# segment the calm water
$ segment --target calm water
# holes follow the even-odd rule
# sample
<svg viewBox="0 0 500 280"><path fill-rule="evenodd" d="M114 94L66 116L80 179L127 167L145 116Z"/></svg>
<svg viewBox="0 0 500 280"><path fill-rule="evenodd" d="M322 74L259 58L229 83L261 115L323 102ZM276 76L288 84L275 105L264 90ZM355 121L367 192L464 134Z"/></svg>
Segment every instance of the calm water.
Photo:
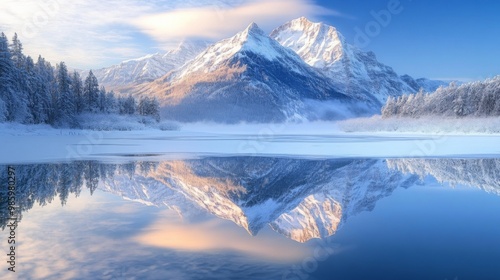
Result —
<svg viewBox="0 0 500 280"><path fill-rule="evenodd" d="M266 157L209 157L196 159L155 162L137 161L115 163L91 161L26 165L15 165L16 185L16 216L19 221L15 234L16 246L15 273L8 271L9 227L0 232L1 279L442 279L500 279L500 159L336 159L318 160ZM8 207L6 199L1 200L2 227L7 225ZM0 166L2 186L7 186L7 166ZM1 198L9 197L2 188Z"/></svg>

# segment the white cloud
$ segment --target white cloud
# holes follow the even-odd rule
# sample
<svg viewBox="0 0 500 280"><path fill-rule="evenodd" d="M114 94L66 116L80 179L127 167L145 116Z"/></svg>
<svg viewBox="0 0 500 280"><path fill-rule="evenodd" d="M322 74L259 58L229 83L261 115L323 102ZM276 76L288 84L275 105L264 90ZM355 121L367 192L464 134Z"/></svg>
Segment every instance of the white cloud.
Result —
<svg viewBox="0 0 500 280"><path fill-rule="evenodd" d="M0 11L0 24L9 37L17 32L25 48L26 53L35 57L41 54L53 63L65 60L71 67L92 67L113 59L124 59L129 57L142 55L141 44L134 42L134 30L121 25L124 20L135 15L139 16L152 11L154 7L141 4L136 0L116 1L81 0L77 1L47 0L43 1L33 0L2 0L3 7Z"/></svg>
<svg viewBox="0 0 500 280"><path fill-rule="evenodd" d="M16 31L25 47L25 53L36 58L40 54L53 63L64 61L72 68L95 68L107 66L120 61L141 56L156 50L175 45L179 41L187 37L202 37L216 40L231 36L244 28L251 22L255 22L265 29L269 30L288 20L302 15L313 17L319 15L328 14L340 16L337 12L325 9L307 0L231 0L207 1L155 0L151 1L129 0L76 0L72 1L56 0L2 0L2 7L0 11L0 27L10 38Z"/></svg>
<svg viewBox="0 0 500 280"><path fill-rule="evenodd" d="M291 19L302 16L332 15L341 16L338 12L320 7L308 1L300 0L260 0L231 7L215 5L185 9L181 9L148 15L137 19L131 22L144 32L161 42L187 37L201 37L213 39L220 39L234 34L248 26L251 22L255 22L263 28L269 30Z"/></svg>

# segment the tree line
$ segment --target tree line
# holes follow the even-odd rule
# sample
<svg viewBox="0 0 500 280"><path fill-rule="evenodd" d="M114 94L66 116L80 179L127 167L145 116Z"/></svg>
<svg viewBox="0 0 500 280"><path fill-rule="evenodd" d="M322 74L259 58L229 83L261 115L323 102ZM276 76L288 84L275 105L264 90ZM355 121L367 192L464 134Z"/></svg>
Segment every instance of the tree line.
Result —
<svg viewBox="0 0 500 280"><path fill-rule="evenodd" d="M447 87L440 87L433 93L426 93L422 91L415 94L403 95L396 98L390 96L382 110L382 117L393 117L397 116L408 117L416 117L428 115L455 117L481 117L500 116L500 76L493 77L495 78L459 85L452 83Z"/></svg>
<svg viewBox="0 0 500 280"><path fill-rule="evenodd" d="M159 102L155 98L141 97L138 101L130 95L126 97L118 96L112 91L108 92L104 87L100 87L97 79L91 70L87 77L83 80L77 71L70 73L65 63L61 62L54 67L40 55L35 62L30 56L23 55L23 47L16 33L10 43L3 31L0 35L0 122L14 122L26 124L49 124L55 126L61 126L78 127L78 116L82 114L113 114L147 116L160 121Z"/></svg>

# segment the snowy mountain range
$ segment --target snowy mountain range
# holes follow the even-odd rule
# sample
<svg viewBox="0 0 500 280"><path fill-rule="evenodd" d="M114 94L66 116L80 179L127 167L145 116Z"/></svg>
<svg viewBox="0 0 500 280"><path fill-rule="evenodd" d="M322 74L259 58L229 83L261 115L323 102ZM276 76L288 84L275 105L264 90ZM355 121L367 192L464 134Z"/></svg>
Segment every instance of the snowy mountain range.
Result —
<svg viewBox="0 0 500 280"><path fill-rule="evenodd" d="M214 44L182 67L153 82L137 86L132 91L137 93L156 96L164 107L163 118L185 121L207 120L221 122L253 121L258 122L278 122L302 117L308 112L305 100L338 101L344 107L354 107L356 100L338 91L320 72L303 62L301 58L291 50L282 46L276 41L267 36L254 22L243 31L230 38ZM338 111L331 114L342 114Z"/></svg>
<svg viewBox="0 0 500 280"><path fill-rule="evenodd" d="M206 41L183 41L176 48L165 53L158 53L145 56L141 58L125 61L117 65L102 69L94 70L94 74L98 79L100 84L105 86L109 90L113 90L120 91L120 89L129 86L152 81L161 77L171 71L180 67L200 53L209 45Z"/></svg>
<svg viewBox="0 0 500 280"><path fill-rule="evenodd" d="M124 62L119 65L96 71L96 75L102 84L124 93L145 94L157 97L164 108L163 118L184 121L210 120L220 122L237 122L242 121L273 122L294 119L335 119L377 113L388 97L417 92L421 87L426 91L433 91L444 82L413 78L407 75L400 76L390 67L379 62L373 52L365 52L347 43L345 39L334 27L321 23L314 23L302 17L279 26L268 36L254 23L234 36L206 47L206 43L201 42L189 43L185 42L176 49L162 55L158 54ZM327 108L326 112L318 113L316 107Z"/></svg>

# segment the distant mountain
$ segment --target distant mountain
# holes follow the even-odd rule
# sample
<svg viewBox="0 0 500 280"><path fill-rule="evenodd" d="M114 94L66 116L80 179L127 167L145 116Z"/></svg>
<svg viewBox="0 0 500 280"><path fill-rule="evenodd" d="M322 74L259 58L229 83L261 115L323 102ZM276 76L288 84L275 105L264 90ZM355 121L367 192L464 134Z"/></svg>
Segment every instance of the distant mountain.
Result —
<svg viewBox="0 0 500 280"><path fill-rule="evenodd" d="M129 60L113 66L93 71L94 75L97 77L100 84L105 86L109 90L117 90L143 83L152 81L163 76L169 72L180 67L200 53L208 46L208 43L203 41L184 41L178 45L178 47L165 53L158 53L146 56L141 58Z"/></svg>
<svg viewBox="0 0 500 280"><path fill-rule="evenodd" d="M153 82L140 85L131 92L157 96L164 108L163 117L183 121L194 121L205 120L223 122L253 121L258 122L278 122L296 118L303 118L309 113L306 100L327 101L338 101L337 106L332 108L330 115L339 118L345 117L344 112L356 114L355 99L338 91L328 79L318 71L308 65L295 53L269 37L254 22L243 31L228 39L223 40L211 46L182 67Z"/></svg>
<svg viewBox="0 0 500 280"><path fill-rule="evenodd" d="M421 88L424 92L432 92L436 90L441 86L445 87L449 85L450 83L451 82L447 82L438 80L432 80L425 78L414 79L410 76L408 75L404 75L400 78L404 81L411 87L415 89L419 89L418 92ZM412 92L406 92L409 93L414 93Z"/></svg>
<svg viewBox="0 0 500 280"><path fill-rule="evenodd" d="M444 82L421 79L415 80L407 75L401 77L390 67L379 62L373 52L365 52L354 46L347 43L344 37L334 27L321 23L313 23L304 16L284 24L273 31L270 36L284 46L293 50L308 64L320 70L334 83L339 91L360 100L370 101L375 98L379 104L384 104L389 96L398 96L404 93L415 93L422 87L427 91L433 91Z"/></svg>

